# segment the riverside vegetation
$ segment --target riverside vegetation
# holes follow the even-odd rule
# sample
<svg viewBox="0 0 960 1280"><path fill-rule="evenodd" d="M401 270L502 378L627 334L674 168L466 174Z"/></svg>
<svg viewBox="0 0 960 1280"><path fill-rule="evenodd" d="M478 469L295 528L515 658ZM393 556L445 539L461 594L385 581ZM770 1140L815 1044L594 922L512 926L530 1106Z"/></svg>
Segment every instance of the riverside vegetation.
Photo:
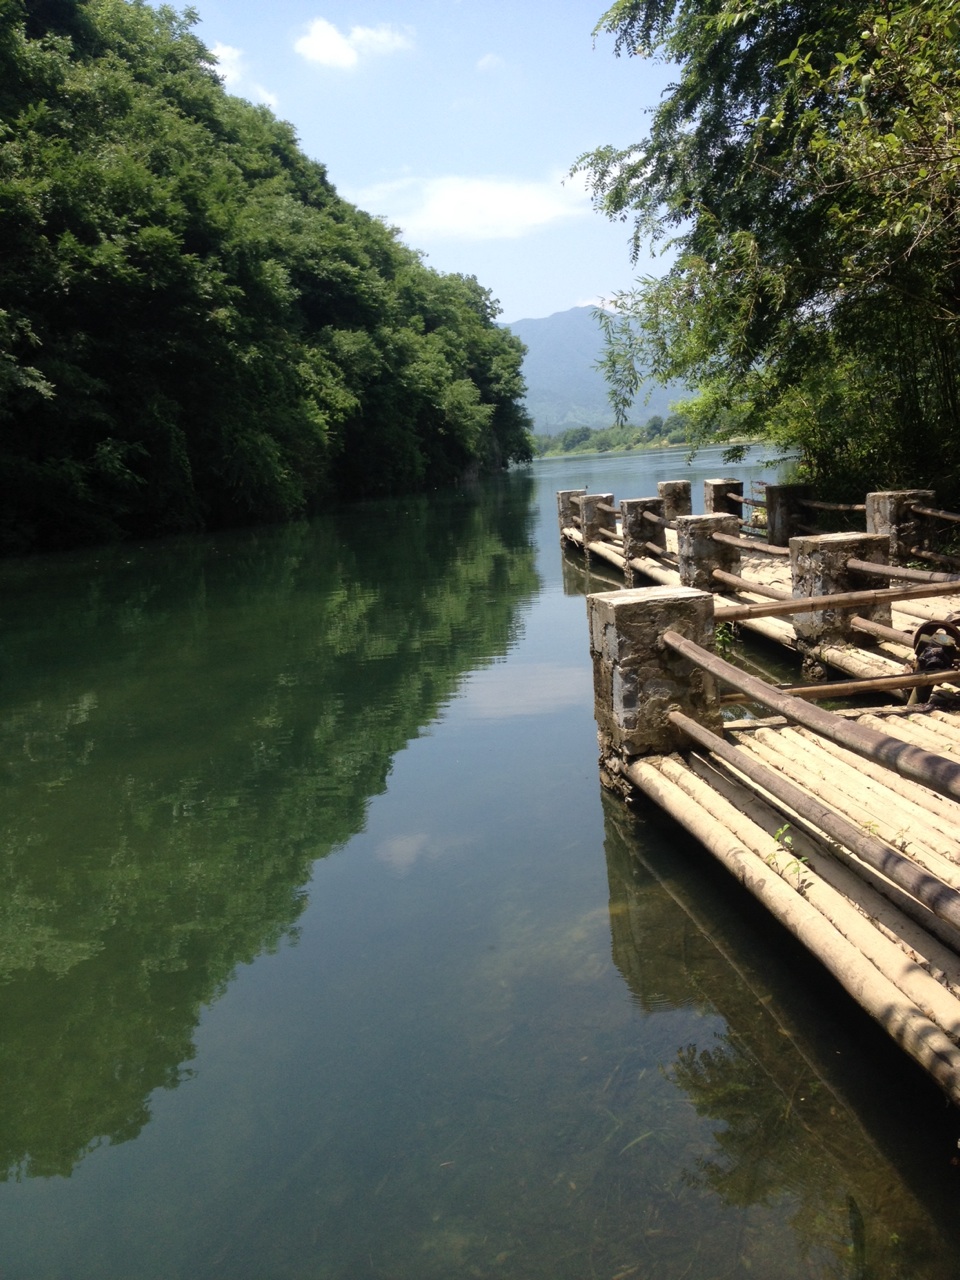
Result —
<svg viewBox="0 0 960 1280"><path fill-rule="evenodd" d="M570 427L554 436L538 433L533 436L536 456L552 456L569 453L621 451L628 451L638 448L687 443L690 434L684 416L671 413L666 420L660 415L651 415L641 427L625 422L595 429L585 425Z"/></svg>
<svg viewBox="0 0 960 1280"><path fill-rule="evenodd" d="M330 495L377 495L431 487L531 457L519 340L495 324L498 305L473 277L433 272L389 227L339 198L322 165L305 157L289 124L225 92L211 55L194 33L195 12L152 7L143 0L0 0L0 550L15 551L287 518L310 512Z"/></svg>
<svg viewBox="0 0 960 1280"><path fill-rule="evenodd" d="M699 389L686 408L699 440L766 437L801 458L802 470L824 494L933 484L952 503L960 496L960 82L958 0L790 4L749 0L616 0L596 28L615 37L617 54L668 59L677 67L673 85L653 114L649 134L634 145L601 147L577 161L591 182L597 205L614 220L634 219L634 247L665 241L673 247L671 268L615 299L617 312L600 314L609 335L605 365L622 416L645 378L682 381Z"/></svg>

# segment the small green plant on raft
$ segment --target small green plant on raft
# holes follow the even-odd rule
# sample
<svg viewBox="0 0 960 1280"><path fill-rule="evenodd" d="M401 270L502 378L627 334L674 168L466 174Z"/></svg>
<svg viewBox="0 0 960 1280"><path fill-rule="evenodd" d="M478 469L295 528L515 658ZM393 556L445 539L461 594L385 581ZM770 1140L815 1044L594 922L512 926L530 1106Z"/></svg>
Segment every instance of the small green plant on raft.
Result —
<svg viewBox="0 0 960 1280"><path fill-rule="evenodd" d="M715 653L727 660L738 637L735 624L729 621L721 621L715 627L714 643Z"/></svg>

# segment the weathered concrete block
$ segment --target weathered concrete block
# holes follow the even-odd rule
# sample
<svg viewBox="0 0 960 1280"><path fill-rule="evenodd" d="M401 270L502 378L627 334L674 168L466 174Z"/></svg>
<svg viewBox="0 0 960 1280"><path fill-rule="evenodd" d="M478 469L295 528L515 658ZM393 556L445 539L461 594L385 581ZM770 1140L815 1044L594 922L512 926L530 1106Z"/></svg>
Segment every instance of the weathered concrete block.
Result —
<svg viewBox="0 0 960 1280"><path fill-rule="evenodd" d="M679 516L689 516L692 512L692 503L691 482L687 480L658 481L658 493L664 503L664 517L669 523L673 523Z"/></svg>
<svg viewBox="0 0 960 1280"><path fill-rule="evenodd" d="M581 497L586 494L586 489L577 489L573 490L558 491L557 495L559 528L562 536L564 528L579 528L581 516L579 501L575 503L572 499Z"/></svg>
<svg viewBox="0 0 960 1280"><path fill-rule="evenodd" d="M882 565L887 563L888 539L882 534L834 533L790 538L792 588L794 597L829 595L889 586L889 579L880 574L875 578L847 568L847 560L857 559ZM855 635L850 626L850 618L856 614L890 626L890 604L875 604L849 609L830 609L793 615L793 621L798 637L807 644L834 643L853 643Z"/></svg>
<svg viewBox="0 0 960 1280"><path fill-rule="evenodd" d="M869 533L879 534L888 538L890 563L902 564L910 558L913 547L919 545L925 548L924 533L925 519L914 514L912 509L914 505L935 507L935 491L915 489L913 490L872 492L866 495L866 528Z"/></svg>
<svg viewBox="0 0 960 1280"><path fill-rule="evenodd" d="M664 630L673 629L706 648L713 649L713 604L709 593L674 587L652 587L591 595L587 599L594 677L595 709L602 755L609 768L614 759L676 750L681 744L680 737L666 719L668 711L678 709L719 732L721 715L713 677L660 643Z"/></svg>
<svg viewBox="0 0 960 1280"><path fill-rule="evenodd" d="M788 546L791 537L798 533L797 525L802 519L801 501L812 496L812 486L794 484L792 485L766 485L767 540L769 544L779 546Z"/></svg>
<svg viewBox="0 0 960 1280"><path fill-rule="evenodd" d="M721 478L704 480L704 513L709 514L726 514L742 516L743 482L734 478Z"/></svg>
<svg viewBox="0 0 960 1280"><path fill-rule="evenodd" d="M678 542L680 579L684 586L704 591L721 591L725 588L712 577L713 570L718 569L740 575L740 549L714 541L713 533L739 536L740 516L718 514L681 517L676 522Z"/></svg>
<svg viewBox="0 0 960 1280"><path fill-rule="evenodd" d="M665 520L663 499L650 497L620 501L626 586L632 587L634 582L634 571L630 563L633 558L649 554L643 544L650 541L666 551L666 532L664 524L646 519L644 513L648 512L661 520Z"/></svg>
<svg viewBox="0 0 960 1280"><path fill-rule="evenodd" d="M601 510L602 507L611 508L613 503L613 493L583 495L580 505L585 558L590 561L590 543L602 540L599 531L602 527L614 533L616 527L616 514L609 510Z"/></svg>

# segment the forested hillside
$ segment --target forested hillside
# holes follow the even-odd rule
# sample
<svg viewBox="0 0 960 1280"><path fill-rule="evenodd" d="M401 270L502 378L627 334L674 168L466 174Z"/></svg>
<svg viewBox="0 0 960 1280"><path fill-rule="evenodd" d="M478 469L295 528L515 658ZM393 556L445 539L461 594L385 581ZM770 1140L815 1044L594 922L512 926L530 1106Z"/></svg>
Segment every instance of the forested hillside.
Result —
<svg viewBox="0 0 960 1280"><path fill-rule="evenodd" d="M594 306L580 306L542 318L524 319L511 323L510 329L527 347L522 369L527 389L525 404L538 434L555 435L574 428L608 429L614 421L608 386L598 365L603 355L603 335ZM679 383L669 387L651 383L645 387L642 399L636 406L630 420L638 424L651 415L668 416L671 402L685 394Z"/></svg>
<svg viewBox="0 0 960 1280"><path fill-rule="evenodd" d="M498 306L474 278L434 273L386 227L338 197L321 165L305 157L290 126L224 91L208 52L192 32L192 15L153 9L141 0L0 0L0 549L19 550L297 516L329 497L421 489L529 457L528 419L522 407L521 342L494 324Z"/></svg>

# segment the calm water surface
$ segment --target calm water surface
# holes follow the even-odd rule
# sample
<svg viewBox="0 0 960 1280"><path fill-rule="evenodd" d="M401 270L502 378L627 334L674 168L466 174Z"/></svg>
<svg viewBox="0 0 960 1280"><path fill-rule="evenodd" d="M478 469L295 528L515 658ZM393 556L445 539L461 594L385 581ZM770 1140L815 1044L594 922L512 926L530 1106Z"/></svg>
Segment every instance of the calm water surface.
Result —
<svg viewBox="0 0 960 1280"><path fill-rule="evenodd" d="M634 816L602 796L597 779L582 571L561 561L553 495L564 486L643 496L662 478L724 474L717 455L661 454L552 460L471 493L361 506L309 524L0 565L0 1170L0 1276L5 1280L448 1280L453 1277L553 1280L716 1280L721 1277L941 1280L960 1275L958 1122L929 1084L697 848L656 812Z"/></svg>

